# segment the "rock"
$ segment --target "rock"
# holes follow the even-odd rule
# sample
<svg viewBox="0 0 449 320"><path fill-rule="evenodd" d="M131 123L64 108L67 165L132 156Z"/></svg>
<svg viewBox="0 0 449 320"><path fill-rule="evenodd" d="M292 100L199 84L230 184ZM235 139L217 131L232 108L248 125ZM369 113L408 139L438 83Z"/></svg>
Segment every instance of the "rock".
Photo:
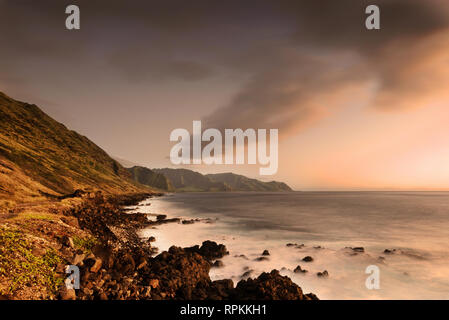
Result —
<svg viewBox="0 0 449 320"><path fill-rule="evenodd" d="M304 273L308 272L308 271L304 269L303 270L299 264L294 270L293 272L296 273Z"/></svg>
<svg viewBox="0 0 449 320"><path fill-rule="evenodd" d="M262 254L264 256L269 256L270 254L268 250L264 250Z"/></svg>
<svg viewBox="0 0 449 320"><path fill-rule="evenodd" d="M387 249L385 249L383 253L386 254L392 254L396 252L396 249L391 249L393 250Z"/></svg>
<svg viewBox="0 0 449 320"><path fill-rule="evenodd" d="M61 300L76 300L76 293L74 289L68 289L64 284L59 291L59 295Z"/></svg>
<svg viewBox="0 0 449 320"><path fill-rule="evenodd" d="M155 289L159 287L159 280L157 279L151 279L148 281L150 288L151 286L154 290Z"/></svg>
<svg viewBox="0 0 449 320"><path fill-rule="evenodd" d="M68 216L64 216L60 218L61 221L68 225L79 229L80 228L78 220L76 217Z"/></svg>
<svg viewBox="0 0 449 320"><path fill-rule="evenodd" d="M304 295L307 300L319 300L319 299L315 294L311 293L308 293Z"/></svg>
<svg viewBox="0 0 449 320"><path fill-rule="evenodd" d="M249 278L246 280L241 280L231 294L231 299L240 300L307 300L311 298L305 295L304 295L301 288L294 283L293 283L291 279L285 276L281 276L277 270L273 270L269 273L262 273L258 278L254 279Z"/></svg>
<svg viewBox="0 0 449 320"><path fill-rule="evenodd" d="M364 248L362 247L345 247L345 249L350 250L350 255L354 256L360 253L364 253Z"/></svg>
<svg viewBox="0 0 449 320"><path fill-rule="evenodd" d="M259 257L254 260L257 261L266 261L270 259L264 256L261 257Z"/></svg>
<svg viewBox="0 0 449 320"><path fill-rule="evenodd" d="M151 236L148 238L148 242L155 242L156 240L157 239L153 236Z"/></svg>
<svg viewBox="0 0 449 320"><path fill-rule="evenodd" d="M299 244L299 245L296 243L287 243L286 246L289 247L294 247L298 249L300 249L306 246L303 244Z"/></svg>
<svg viewBox="0 0 449 320"><path fill-rule="evenodd" d="M251 269L246 271L241 275L241 278L245 278L250 276L253 272L254 270Z"/></svg>
<svg viewBox="0 0 449 320"><path fill-rule="evenodd" d="M184 250L191 252L195 252L201 255L210 261L213 260L222 258L224 256L229 254L229 253L226 248L223 244L217 244L216 242L207 240L203 242L201 248L197 245L189 248L184 248Z"/></svg>
<svg viewBox="0 0 449 320"><path fill-rule="evenodd" d="M219 268L224 266L224 264L221 260L217 260L213 263L212 267L214 267Z"/></svg>
<svg viewBox="0 0 449 320"><path fill-rule="evenodd" d="M84 265L88 266L87 267L87 268L91 268L95 263L96 262L96 258L95 255L91 254L89 254L83 261Z"/></svg>
<svg viewBox="0 0 449 320"><path fill-rule="evenodd" d="M101 269L102 265L102 259L98 258L96 258L94 263L90 269L90 272L95 273L96 273Z"/></svg>
<svg viewBox="0 0 449 320"><path fill-rule="evenodd" d="M319 277L328 277L329 275L327 270L322 271L324 272L318 272L317 275Z"/></svg>
<svg viewBox="0 0 449 320"><path fill-rule="evenodd" d="M44 256L46 254L46 250L43 248L38 247L34 247L32 250L32 254L35 256Z"/></svg>
<svg viewBox="0 0 449 320"><path fill-rule="evenodd" d="M139 270L145 267L145 265L146 267L148 263L147 260L143 260L143 262L142 262L137 266L137 270Z"/></svg>
<svg viewBox="0 0 449 320"><path fill-rule="evenodd" d="M63 263L58 263L60 264L57 264L55 271L56 273L60 273L61 274L65 273L66 267L67 266Z"/></svg>
<svg viewBox="0 0 449 320"><path fill-rule="evenodd" d="M230 294L234 288L234 284L232 280L230 279L225 279L221 280L217 280L212 282L210 296L214 296L216 301L217 300L221 300L223 298L228 298Z"/></svg>
<svg viewBox="0 0 449 320"><path fill-rule="evenodd" d="M151 297L151 286L147 286L145 287L144 288L144 289L142 293L144 297Z"/></svg>
<svg viewBox="0 0 449 320"><path fill-rule="evenodd" d="M72 264L78 266L82 265L85 258L85 254L76 254L74 258L73 259Z"/></svg>
<svg viewBox="0 0 449 320"><path fill-rule="evenodd" d="M159 215L157 215L156 218L158 220L165 220L167 217L167 215L161 214Z"/></svg>
<svg viewBox="0 0 449 320"><path fill-rule="evenodd" d="M307 262L312 262L314 260L311 256L307 256L303 258L302 261Z"/></svg>
<svg viewBox="0 0 449 320"><path fill-rule="evenodd" d="M135 263L134 259L131 255L131 254L125 252L118 256L118 261L117 259L116 264L117 270L118 270L124 275L128 274L134 271L135 269Z"/></svg>
<svg viewBox="0 0 449 320"><path fill-rule="evenodd" d="M90 289L86 287L85 287L81 289L83 290L82 291L85 296L92 296L93 294L93 290Z"/></svg>
<svg viewBox="0 0 449 320"><path fill-rule="evenodd" d="M66 235L64 235L61 239L61 243L65 246L67 247L74 248L74 243L72 238Z"/></svg>
<svg viewBox="0 0 449 320"><path fill-rule="evenodd" d="M76 291L75 298L84 300L95 299L115 300L124 299L174 299L178 300L233 299L242 296L252 299L260 295L265 296L269 299L276 299L287 298L296 292L289 278L273 275L265 279L261 276L244 285L240 283L240 289L234 288L232 280L226 279L212 282L209 276L209 272L213 261L216 266L220 266L222 262L221 258L229 253L224 245L211 241L205 241L201 245L188 248L173 247L157 256L153 256L150 242L155 239L150 237L147 241L142 241L136 232L141 226L156 225L145 223L150 222L144 214L137 215L125 212L118 206L113 205L100 201L98 195L94 195L88 202L88 206L72 210L70 214L77 217L80 225L84 229L89 231L99 242L98 249L92 248L93 255L77 257L85 266L80 266L81 276L81 290ZM97 271L95 266L98 258L102 260L102 265ZM166 216L160 216L158 224L166 222ZM65 250L72 256L74 250L64 246ZM244 277L249 276L253 271L249 269L245 271ZM303 295L303 299L311 299L314 295ZM263 286L267 287L266 291L261 293ZM174 218L173 222L178 222L180 218ZM268 256L260 256L266 260Z"/></svg>

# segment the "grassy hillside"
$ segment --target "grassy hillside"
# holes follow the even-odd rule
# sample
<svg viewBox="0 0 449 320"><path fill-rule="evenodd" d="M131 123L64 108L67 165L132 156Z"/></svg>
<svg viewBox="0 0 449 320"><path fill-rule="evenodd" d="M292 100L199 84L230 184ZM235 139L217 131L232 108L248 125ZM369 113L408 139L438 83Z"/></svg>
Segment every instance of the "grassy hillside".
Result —
<svg viewBox="0 0 449 320"><path fill-rule="evenodd" d="M165 175L171 183L175 190L179 192L205 192L228 191L252 191L261 192L265 191L272 192L279 192L292 191L292 189L286 184L282 182L270 181L272 182L263 182L256 179L251 179L244 176L231 173L211 174L205 175L186 169L175 169L165 168L163 169L153 169L153 171Z"/></svg>
<svg viewBox="0 0 449 320"><path fill-rule="evenodd" d="M214 182L205 176L197 172L192 171L187 169L175 169L165 168L163 169L152 169L156 172L162 174L167 177L170 181L175 190L179 192L205 192L230 191L230 187L225 184L221 182Z"/></svg>
<svg viewBox="0 0 449 320"><path fill-rule="evenodd" d="M70 193L77 189L103 190L108 193L119 193L143 191L143 186L139 186L132 181L130 173L104 151L87 138L67 128L47 115L35 105L21 102L12 99L0 92L0 199L16 201L22 201L40 197L43 192L58 195Z"/></svg>
<svg viewBox="0 0 449 320"><path fill-rule="evenodd" d="M224 183L231 187L232 190L237 191L260 191L258 192L267 191L271 192L286 191L293 191L286 183L274 181L268 182L263 182L256 179L252 179L244 176L231 173L221 173L219 174L210 174L206 175L209 179L215 182L219 182Z"/></svg>
<svg viewBox="0 0 449 320"><path fill-rule="evenodd" d="M153 187L161 190L170 191L174 191L170 181L161 173L157 173L150 169L144 167L138 166L134 166L127 169L130 173L133 180L141 184Z"/></svg>

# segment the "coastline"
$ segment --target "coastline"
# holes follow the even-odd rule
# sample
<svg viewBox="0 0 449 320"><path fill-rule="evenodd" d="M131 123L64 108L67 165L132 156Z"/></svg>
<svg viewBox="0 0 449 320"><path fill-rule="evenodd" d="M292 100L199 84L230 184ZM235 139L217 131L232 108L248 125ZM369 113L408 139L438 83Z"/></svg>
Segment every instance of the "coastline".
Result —
<svg viewBox="0 0 449 320"><path fill-rule="evenodd" d="M144 236L154 235L156 239L155 245L166 251L173 244L180 247L192 246L206 239L225 244L230 253L221 259L222 264L211 269L209 275L212 280L231 279L236 283L249 277L257 277L260 273L276 269L289 278L306 292L312 292L322 299L408 299L411 295L419 299L447 298L444 288L447 282L441 275L447 268L447 253L429 244L431 239L415 238L421 241L403 243L406 238L398 237L407 224L398 229L390 218L376 228L369 229L373 236L379 235L379 240L373 240L369 237L360 237L357 232L376 225L372 221L377 217L388 218L391 207L378 208L379 215L367 216L362 225L356 223L351 215L345 215L334 208L325 212L301 205L305 199L318 199L313 203L319 203L323 199L332 207L333 199L350 199L350 203L355 203L354 194L350 193L325 196L305 193L300 195L249 194L215 194L206 195L198 194L182 194L152 199L150 207L138 207L136 211L165 213L168 217L191 220L208 218L215 220L214 225L200 221L187 225L180 223L165 224L143 232ZM381 272L381 290L371 290L366 287L367 267L375 265ZM335 223L343 224L344 219L349 220L344 223L352 233L333 233ZM273 206L269 203L274 199L279 202L291 202L291 206ZM268 250L270 254L265 261L262 255L264 250ZM390 201L397 201L397 195L387 195ZM314 258L311 262L302 261L307 256ZM366 201L365 197L358 195L356 199ZM297 270L298 265L307 273ZM430 279L440 279L434 283ZM389 234L389 238L380 237ZM435 199L427 199L433 203Z"/></svg>
<svg viewBox="0 0 449 320"><path fill-rule="evenodd" d="M265 272L253 279L242 280L236 284L230 279L211 281L209 272L214 262L229 253L225 246L206 239L202 244L184 248L172 246L169 250L158 253L152 245L154 238L140 239L138 231L155 224L147 219L146 214L129 212L125 207L138 204L145 199L159 196L162 194L136 194L117 196L106 196L99 192L90 194L75 195L80 201L76 204L52 213L48 219L32 218L25 223L1 219L2 235L9 232L16 232L17 238L25 246L35 249L39 243L39 250L33 250L32 256L45 258L51 250L56 258L52 260L45 272L55 280L47 285L36 283L23 283L12 291L0 286L0 295L2 299L15 299L110 300L161 300L170 299L183 300L224 299L247 300L307 300L318 299L313 293L305 294L290 278L280 275L278 271ZM66 276L65 269L68 264L78 267L80 272L80 289L67 288L63 283ZM156 224L166 223L178 221L161 215L156 217ZM14 282L18 275L11 273L7 282Z"/></svg>

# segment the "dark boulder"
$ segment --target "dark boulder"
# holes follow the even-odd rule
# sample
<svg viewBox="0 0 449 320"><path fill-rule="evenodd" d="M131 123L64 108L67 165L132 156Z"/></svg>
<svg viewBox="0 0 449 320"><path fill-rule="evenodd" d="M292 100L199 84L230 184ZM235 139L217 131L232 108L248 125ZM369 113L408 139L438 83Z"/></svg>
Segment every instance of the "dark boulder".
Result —
<svg viewBox="0 0 449 320"><path fill-rule="evenodd" d="M210 261L213 260L222 258L224 256L229 254L224 244L217 244L216 242L207 240L203 242L201 248L197 245L192 247L186 248L185 249L186 251L191 252L195 252L199 254L205 258Z"/></svg>
<svg viewBox="0 0 449 320"><path fill-rule="evenodd" d="M307 262L312 262L314 260L311 256L307 256L303 258L302 261Z"/></svg>
<svg viewBox="0 0 449 320"><path fill-rule="evenodd" d="M311 298L307 295L304 295L301 288L291 281L292 280L286 276L281 276L277 270L274 270L269 273L262 273L258 278L254 279L241 280L237 285L231 296L232 299L241 300L308 300Z"/></svg>
<svg viewBox="0 0 449 320"><path fill-rule="evenodd" d="M304 273L308 272L308 271L304 269L303 270L299 264L294 270L293 272L296 273Z"/></svg>
<svg viewBox="0 0 449 320"><path fill-rule="evenodd" d="M245 271L241 276L241 278L246 278L250 276L254 271L255 270L249 269Z"/></svg>
<svg viewBox="0 0 449 320"><path fill-rule="evenodd" d="M157 279L159 284L158 291L154 292L162 297L159 293L165 293L166 295L175 297L179 299L190 299L199 298L204 295L207 298L206 289L210 287L211 282L209 277L210 263L198 253L182 249L178 247L173 246L167 251L163 252L149 261L148 268L144 275L144 279Z"/></svg>
<svg viewBox="0 0 449 320"><path fill-rule="evenodd" d="M318 272L317 275L318 277L322 277L324 278L329 276L328 272L329 271L325 270L322 272Z"/></svg>
<svg viewBox="0 0 449 320"><path fill-rule="evenodd" d="M259 257L254 260L257 261L266 261L270 259L264 256L261 257Z"/></svg>

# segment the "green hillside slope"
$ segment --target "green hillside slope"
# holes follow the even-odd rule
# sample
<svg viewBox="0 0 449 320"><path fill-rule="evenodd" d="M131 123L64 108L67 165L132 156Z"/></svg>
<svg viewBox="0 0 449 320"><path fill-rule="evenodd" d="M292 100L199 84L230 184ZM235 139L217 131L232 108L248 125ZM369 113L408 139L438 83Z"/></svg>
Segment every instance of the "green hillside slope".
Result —
<svg viewBox="0 0 449 320"><path fill-rule="evenodd" d="M43 192L58 195L70 193L77 189L88 188L94 190L101 190L107 193L118 193L146 191L149 190L132 182L130 173L104 151L87 138L67 128L47 115L35 105L17 101L0 92L0 198L7 198L20 201L40 196Z"/></svg>

